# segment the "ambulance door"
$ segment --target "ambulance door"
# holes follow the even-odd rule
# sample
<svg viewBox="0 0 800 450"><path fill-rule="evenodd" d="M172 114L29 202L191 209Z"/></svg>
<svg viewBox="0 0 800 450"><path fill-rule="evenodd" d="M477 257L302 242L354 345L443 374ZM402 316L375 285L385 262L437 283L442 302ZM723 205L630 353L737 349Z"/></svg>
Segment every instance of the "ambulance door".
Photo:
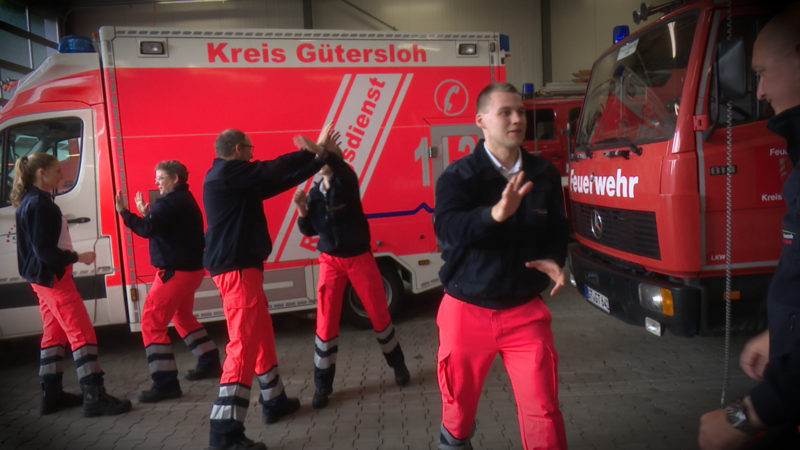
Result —
<svg viewBox="0 0 800 450"><path fill-rule="evenodd" d="M37 300L28 284L18 273L16 254L16 233L15 210L9 200L14 174L14 165L17 158L39 152L45 152L57 157L61 164L63 180L56 192L55 201L67 221L73 248L79 252L94 250L98 256L92 266L76 263L73 267L73 274L77 288L86 302L87 309L93 322L96 318L97 300L107 298L104 275L112 271L110 239L99 235L93 118L90 110L69 111L59 111L56 117L52 112L15 118L6 122L0 130L2 146L2 183L0 201L0 263L0 337L19 336L40 333L41 326Z"/></svg>

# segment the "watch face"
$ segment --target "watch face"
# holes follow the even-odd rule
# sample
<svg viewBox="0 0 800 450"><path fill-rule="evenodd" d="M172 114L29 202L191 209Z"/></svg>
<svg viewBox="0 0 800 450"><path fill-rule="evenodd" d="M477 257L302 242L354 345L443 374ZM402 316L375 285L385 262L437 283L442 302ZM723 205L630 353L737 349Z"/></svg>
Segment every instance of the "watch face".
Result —
<svg viewBox="0 0 800 450"><path fill-rule="evenodd" d="M726 418L733 428L748 434L752 435L757 433L759 430L750 424L744 406L739 402L735 402L725 407L726 413Z"/></svg>
<svg viewBox="0 0 800 450"><path fill-rule="evenodd" d="M743 409L740 404L734 404L726 407L726 415L727 419L735 429L736 428L740 427L743 423L747 423L747 418L745 413Z"/></svg>

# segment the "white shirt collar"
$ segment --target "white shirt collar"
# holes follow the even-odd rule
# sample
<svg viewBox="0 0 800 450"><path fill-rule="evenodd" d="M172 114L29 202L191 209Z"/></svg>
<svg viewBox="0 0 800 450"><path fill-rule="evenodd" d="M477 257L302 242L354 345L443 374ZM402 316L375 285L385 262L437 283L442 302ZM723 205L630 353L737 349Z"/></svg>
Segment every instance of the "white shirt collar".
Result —
<svg viewBox="0 0 800 450"><path fill-rule="evenodd" d="M521 152L522 151L518 150L518 156L516 161L510 169L506 169L493 154L489 150L485 141L484 143L484 148L491 162L504 177L509 180L517 173L521 170Z"/></svg>

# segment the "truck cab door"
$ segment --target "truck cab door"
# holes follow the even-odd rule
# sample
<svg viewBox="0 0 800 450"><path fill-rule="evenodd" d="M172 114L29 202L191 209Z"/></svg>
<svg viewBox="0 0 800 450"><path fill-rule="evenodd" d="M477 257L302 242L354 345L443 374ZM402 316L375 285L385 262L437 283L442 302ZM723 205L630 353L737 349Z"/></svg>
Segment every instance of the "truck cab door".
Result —
<svg viewBox="0 0 800 450"><path fill-rule="evenodd" d="M15 208L10 204L9 196L14 176L14 164L18 158L38 152L53 154L60 162L63 176L62 185L57 189L55 200L67 221L73 248L78 252L95 251L97 256L94 265L76 263L73 267L73 275L77 288L84 299L91 319L96 322L97 300L107 298L104 275L112 271L112 260L110 238L101 236L99 230L93 116L91 110L73 110L31 115L8 120L0 131L2 146L2 174L3 182L0 192L0 232L3 238L0 243L0 337L39 333L41 329L38 302L27 282L19 276L16 255L16 233Z"/></svg>
<svg viewBox="0 0 800 450"><path fill-rule="evenodd" d="M557 128L556 113L552 108L540 108L526 111L527 116L527 125L525 141L523 143L523 148L529 152L542 157L549 161L558 169L561 174L565 173L566 163L566 155L565 148L562 144L563 129Z"/></svg>

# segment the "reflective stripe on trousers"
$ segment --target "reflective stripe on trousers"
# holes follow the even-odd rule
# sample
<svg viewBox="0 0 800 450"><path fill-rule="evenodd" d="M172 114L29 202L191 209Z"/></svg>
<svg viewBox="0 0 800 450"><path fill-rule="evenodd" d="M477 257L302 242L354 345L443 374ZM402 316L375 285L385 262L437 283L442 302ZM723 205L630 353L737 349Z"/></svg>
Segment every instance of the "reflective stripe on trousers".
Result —
<svg viewBox="0 0 800 450"><path fill-rule="evenodd" d="M52 374L60 370L60 361L63 357L64 350L68 343L73 350L73 355L79 380L91 374L100 374L101 370L97 358L98 351L96 335L82 298L78 292L72 277L72 267L68 266L64 275L61 279L54 278L53 286L49 287L31 283L32 288L38 299L43 331L40 346L40 375ZM55 347L61 347L62 357L53 359L46 356L54 356L49 350Z"/></svg>

